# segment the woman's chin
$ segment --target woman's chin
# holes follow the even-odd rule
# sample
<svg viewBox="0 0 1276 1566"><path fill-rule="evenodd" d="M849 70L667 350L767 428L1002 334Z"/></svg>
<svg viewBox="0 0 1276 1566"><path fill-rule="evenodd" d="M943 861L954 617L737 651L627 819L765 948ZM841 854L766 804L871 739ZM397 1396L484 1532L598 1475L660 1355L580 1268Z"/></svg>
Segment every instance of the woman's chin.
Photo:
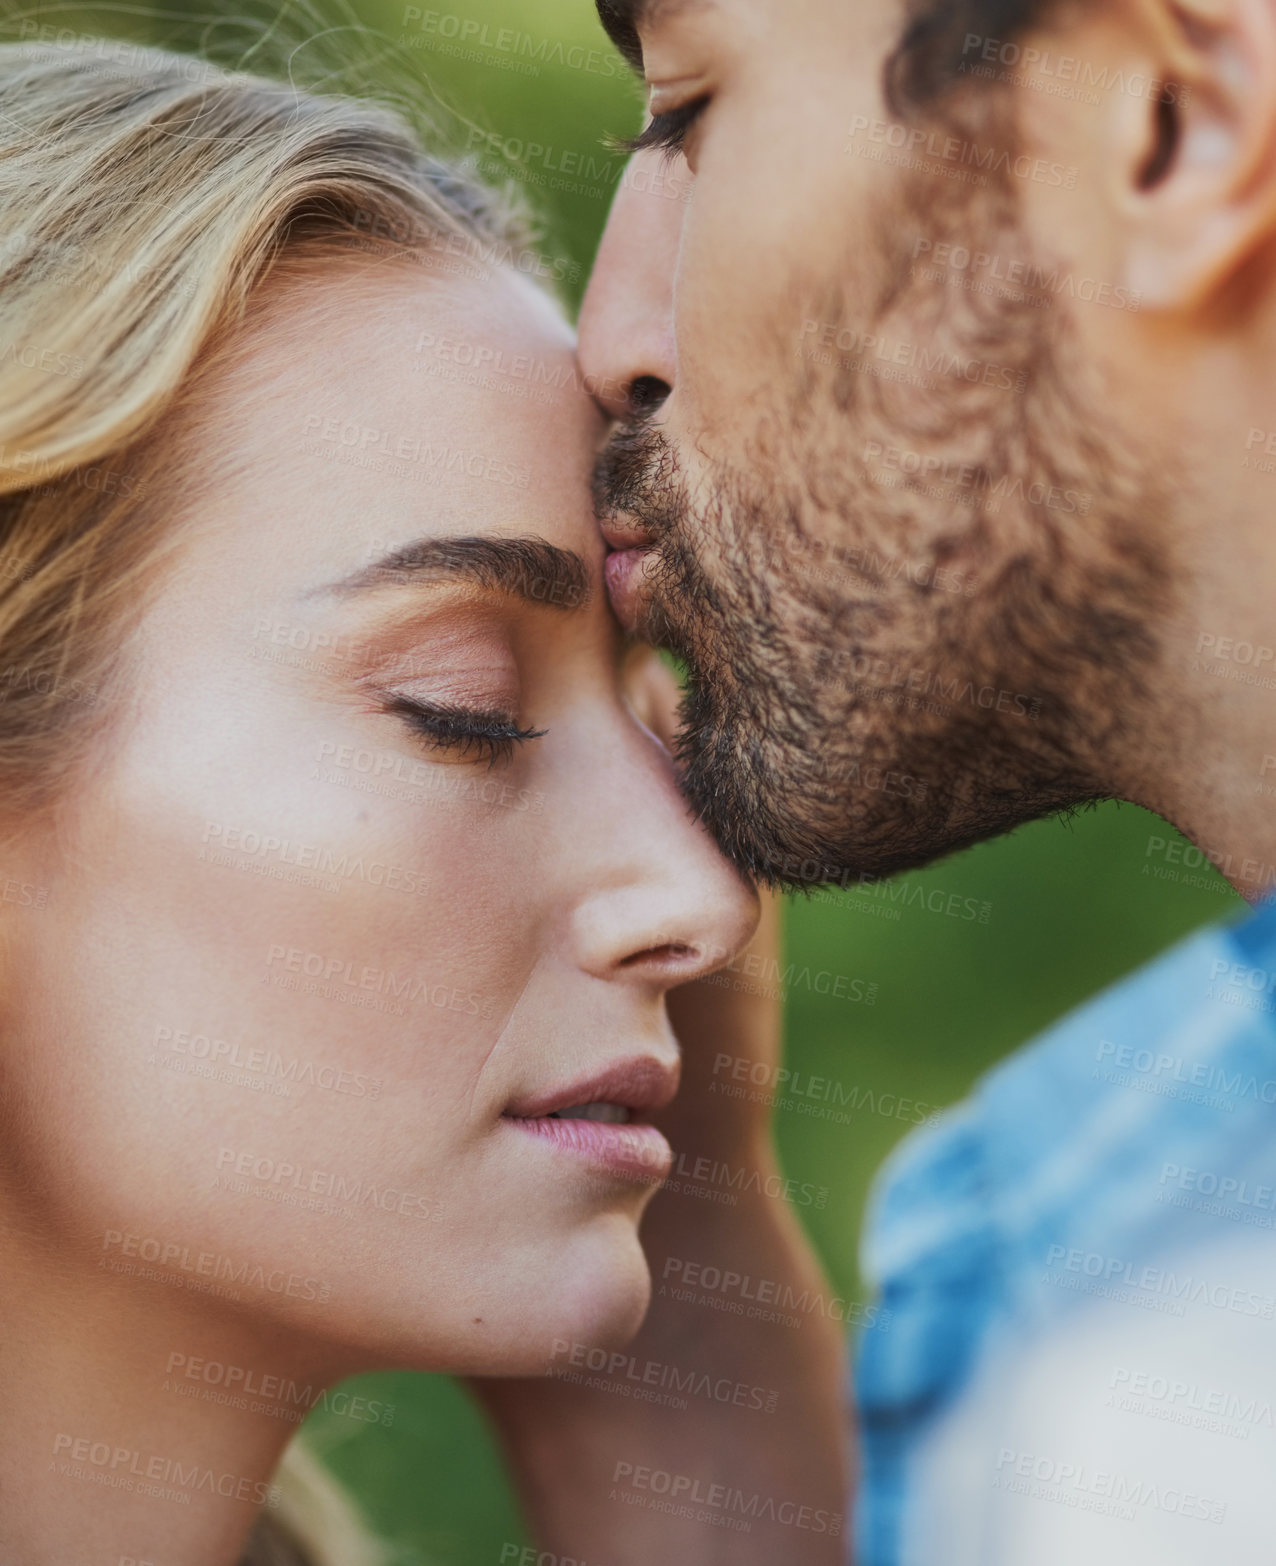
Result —
<svg viewBox="0 0 1276 1566"><path fill-rule="evenodd" d="M623 1219L599 1232L577 1238L556 1254L541 1251L533 1278L524 1277L521 1317L500 1355L508 1364L496 1373L506 1375L563 1374L591 1350L613 1350L626 1346L640 1329L651 1300L652 1276L632 1222Z"/></svg>

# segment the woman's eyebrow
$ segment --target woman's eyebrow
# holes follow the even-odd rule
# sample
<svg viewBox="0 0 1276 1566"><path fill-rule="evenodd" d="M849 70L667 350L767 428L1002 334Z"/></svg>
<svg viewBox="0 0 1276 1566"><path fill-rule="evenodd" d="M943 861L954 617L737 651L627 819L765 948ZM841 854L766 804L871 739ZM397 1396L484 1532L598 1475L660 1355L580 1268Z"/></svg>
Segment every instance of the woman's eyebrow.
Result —
<svg viewBox="0 0 1276 1566"><path fill-rule="evenodd" d="M581 556L536 537L454 536L424 538L395 551L317 592L344 596L392 585L412 584L431 579L466 579L483 589L511 594L531 603L572 610L584 607L591 595L590 572Z"/></svg>

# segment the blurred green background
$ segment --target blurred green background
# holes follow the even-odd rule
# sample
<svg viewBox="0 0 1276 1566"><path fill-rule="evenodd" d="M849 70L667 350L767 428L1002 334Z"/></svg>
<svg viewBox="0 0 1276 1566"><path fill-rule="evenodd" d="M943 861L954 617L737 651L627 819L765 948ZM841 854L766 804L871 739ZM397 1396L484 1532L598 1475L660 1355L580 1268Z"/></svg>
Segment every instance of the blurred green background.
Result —
<svg viewBox="0 0 1276 1566"><path fill-rule="evenodd" d="M869 894L828 893L790 903L787 912L788 961L878 986L871 1007L795 986L787 1001L788 1065L835 1081L844 1099L891 1094L938 1107L958 1099L982 1071L1069 1009L1202 923L1235 913L1241 902L1207 866L1191 872L1169 863L1164 843L1181 841L1156 818L1134 808L1109 806L1060 822L1041 823ZM280 39L336 71L334 86L356 89L370 79L402 98L441 106L454 146L490 178L515 180L543 220L543 249L568 279L569 304L576 304L623 164L603 140L638 128L642 99L596 23L591 0L448 0L410 5L394 0L356 0L350 7L263 8L26 6L9 33L45 27L92 31L202 50L224 63L278 60ZM358 1390L396 1407L390 1429L330 1415L312 1417L307 1431L411 1566L490 1566L523 1530L486 1433L466 1397L445 1378L387 1375L362 1378ZM873 1173L910 1124L866 1106L842 1124L778 1110L778 1139L788 1174L830 1191L826 1209L799 1208L839 1293L859 1295L856 1253L862 1211ZM335 23L347 29L305 44ZM278 36L251 57L264 33Z"/></svg>

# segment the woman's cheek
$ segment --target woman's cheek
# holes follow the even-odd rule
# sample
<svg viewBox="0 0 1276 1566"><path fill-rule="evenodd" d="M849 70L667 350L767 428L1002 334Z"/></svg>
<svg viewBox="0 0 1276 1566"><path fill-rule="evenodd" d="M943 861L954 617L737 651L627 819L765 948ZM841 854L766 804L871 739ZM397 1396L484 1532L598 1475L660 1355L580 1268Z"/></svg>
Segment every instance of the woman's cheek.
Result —
<svg viewBox="0 0 1276 1566"><path fill-rule="evenodd" d="M163 1248L181 1241L233 1251L235 1234L284 1256L315 1246L336 1266L347 1241L441 1210L440 1184L458 1148L496 1043L535 965L535 927L516 888L513 814L489 805L364 802L313 783L293 796L308 809L267 809L250 794L215 817L198 798L181 812L142 797L114 813L111 830L81 834L95 848L53 892L66 924L60 939L41 948L83 954L70 969L51 973L31 992L57 997L42 1029L49 1048L33 1068L59 1093L72 1073L82 1100L74 1143L52 1150L50 1178L69 1212L93 1190L89 1242L120 1250L142 1231Z"/></svg>

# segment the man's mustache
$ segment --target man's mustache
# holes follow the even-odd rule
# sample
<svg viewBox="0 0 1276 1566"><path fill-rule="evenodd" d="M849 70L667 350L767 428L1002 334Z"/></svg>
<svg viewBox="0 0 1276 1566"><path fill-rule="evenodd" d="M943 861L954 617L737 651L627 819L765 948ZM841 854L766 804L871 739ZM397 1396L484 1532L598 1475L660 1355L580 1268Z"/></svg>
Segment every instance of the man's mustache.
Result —
<svg viewBox="0 0 1276 1566"><path fill-rule="evenodd" d="M654 543L670 530L676 518L678 489L676 456L661 430L646 420L635 420L617 427L596 460L591 485L596 515L601 522L623 517L636 519L652 534Z"/></svg>

